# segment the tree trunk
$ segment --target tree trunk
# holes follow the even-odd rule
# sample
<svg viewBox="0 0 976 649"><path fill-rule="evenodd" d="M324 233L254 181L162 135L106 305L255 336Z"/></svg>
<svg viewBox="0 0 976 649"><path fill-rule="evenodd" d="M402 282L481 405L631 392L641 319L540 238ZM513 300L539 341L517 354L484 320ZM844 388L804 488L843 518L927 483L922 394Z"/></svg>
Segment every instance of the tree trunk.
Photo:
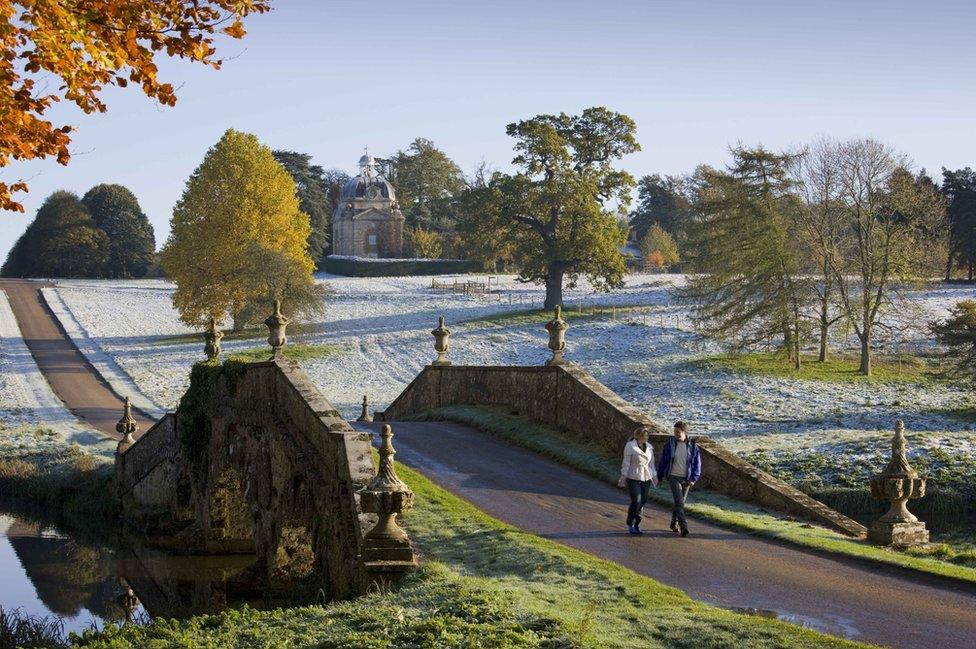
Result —
<svg viewBox="0 0 976 649"><path fill-rule="evenodd" d="M828 339L829 333L829 307L827 300L823 300L821 305L820 322L820 340L818 362L826 362L828 355L828 351L829 343Z"/></svg>
<svg viewBox="0 0 976 649"><path fill-rule="evenodd" d="M871 376L871 356L870 352L871 330L870 326L866 326L860 338L861 346L859 374L866 376Z"/></svg>
<svg viewBox="0 0 976 649"><path fill-rule="evenodd" d="M564 265L559 262L552 262L549 266L548 272L545 284L546 288L546 294L544 306L544 310L553 310L557 306L562 306L562 287L565 270Z"/></svg>
<svg viewBox="0 0 976 649"><path fill-rule="evenodd" d="M244 330L248 324L245 313L234 313L232 319L232 332L238 333Z"/></svg>

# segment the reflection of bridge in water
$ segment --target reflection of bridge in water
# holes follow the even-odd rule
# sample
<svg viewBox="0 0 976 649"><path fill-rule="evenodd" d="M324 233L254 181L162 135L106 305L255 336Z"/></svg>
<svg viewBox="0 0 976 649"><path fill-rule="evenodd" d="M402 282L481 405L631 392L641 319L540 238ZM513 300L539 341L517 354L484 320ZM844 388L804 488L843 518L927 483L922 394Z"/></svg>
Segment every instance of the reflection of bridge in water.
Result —
<svg viewBox="0 0 976 649"><path fill-rule="evenodd" d="M84 537L66 535L48 526L15 519L6 531L6 538L29 586L18 586L15 566L3 566L3 571L8 577L6 588L14 592L33 591L46 613L68 620L67 630L83 630L93 621L118 622L143 616L186 618L198 614L211 613L246 603L255 608L263 608L307 603L290 594L285 598L275 598L269 593L257 590L239 579L255 561L254 555L196 556L177 556L135 544L112 547ZM27 602L4 602L5 607L23 606L32 612L40 608Z"/></svg>

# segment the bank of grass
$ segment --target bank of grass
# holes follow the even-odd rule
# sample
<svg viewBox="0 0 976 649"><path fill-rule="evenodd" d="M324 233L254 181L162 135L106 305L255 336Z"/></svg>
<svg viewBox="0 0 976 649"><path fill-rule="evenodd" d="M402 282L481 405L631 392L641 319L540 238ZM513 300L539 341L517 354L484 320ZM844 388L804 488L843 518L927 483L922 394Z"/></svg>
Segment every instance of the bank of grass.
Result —
<svg viewBox="0 0 976 649"><path fill-rule="evenodd" d="M802 522L786 516L776 516L760 508L712 492L696 491L685 509L691 514L754 535L813 549L916 570L945 577L976 583L976 568L954 562L922 549L901 551L872 545L824 528ZM497 409L474 406L449 406L431 410L420 417L429 420L453 421L474 427L540 453L606 482L615 483L619 475L619 458L609 457L598 446L582 444L568 439L553 429L508 414ZM670 505L670 495L657 490L651 490L651 499Z"/></svg>
<svg viewBox="0 0 976 649"><path fill-rule="evenodd" d="M659 647L712 648L725 647L861 647L865 646L764 617L743 615L696 602L685 594L618 565L516 529L495 520L406 467L397 464L397 472L416 494L416 507L402 518L425 563L395 591L378 592L349 602L273 611L234 610L184 621L158 620L146 626L111 627L75 638L75 645L97 649L204 647L219 649L261 647L361 647L365 648L450 647L571 649L578 647L648 648Z"/></svg>
<svg viewBox="0 0 976 649"><path fill-rule="evenodd" d="M296 344L288 344L282 348L283 355L290 360L301 361L322 358L334 355L341 351L341 347L335 344L323 343L308 344L298 343ZM268 360L271 355L270 347L258 347L232 350L227 353L228 359L244 362L252 362Z"/></svg>
<svg viewBox="0 0 976 649"><path fill-rule="evenodd" d="M770 376L836 383L853 382L865 382L888 383L906 382L911 383L936 381L941 379L940 368L926 359L906 354L891 356L876 356L872 358L872 375L868 377L859 373L859 356L835 354L826 361L820 363L815 355L801 355L801 366L798 371L784 354L777 353L752 352L721 354L696 361L698 365L706 369L727 371L737 373Z"/></svg>
<svg viewBox="0 0 976 649"><path fill-rule="evenodd" d="M478 326L490 326L503 327L536 324L542 325L553 318L553 311L535 308L529 309L501 312L468 320L462 320L458 324ZM621 321L632 319L650 307L646 305L623 304L614 306L593 306L589 307L567 306L561 312L561 317L568 322L578 320L611 319L615 317Z"/></svg>
<svg viewBox="0 0 976 649"><path fill-rule="evenodd" d="M75 444L65 444L58 433L44 428L21 428L0 430L0 502L19 502L55 513L99 517L113 516L116 511L113 485L113 466L107 458Z"/></svg>

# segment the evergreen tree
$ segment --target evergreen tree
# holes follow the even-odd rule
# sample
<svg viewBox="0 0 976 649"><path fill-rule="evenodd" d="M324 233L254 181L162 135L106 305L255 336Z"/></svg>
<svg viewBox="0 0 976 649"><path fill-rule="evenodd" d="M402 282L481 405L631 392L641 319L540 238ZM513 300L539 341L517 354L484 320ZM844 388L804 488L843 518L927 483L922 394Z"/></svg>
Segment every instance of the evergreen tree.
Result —
<svg viewBox="0 0 976 649"><path fill-rule="evenodd" d="M948 257L946 267L946 280L951 279L953 268L960 266L966 269L968 280L973 282L976 269L976 173L970 167L953 171L943 168L943 182L941 190L948 202L947 211L950 235Z"/></svg>
<svg viewBox="0 0 976 649"><path fill-rule="evenodd" d="M945 356L952 364L951 374L960 377L964 377L976 382L976 301L970 300L963 300L953 306L947 320L934 322L930 325L930 329L940 344L946 348Z"/></svg>
<svg viewBox="0 0 976 649"><path fill-rule="evenodd" d="M385 162L387 178L394 184L398 201L404 213L406 226L444 231L453 229L456 218L455 198L465 189L464 176L457 164L428 139L416 138L405 151L399 151Z"/></svg>
<svg viewBox="0 0 976 649"><path fill-rule="evenodd" d="M703 189L702 217L691 230L691 250L695 267L701 274L693 276L684 292L694 303L694 317L706 333L744 346L779 336L795 367L800 367L800 344L802 332L802 311L809 296L807 281L798 274L799 256L791 237L791 224L796 204L790 192L793 186L786 172L791 156L771 153L762 148L748 149L739 147L733 150L733 161L726 172L709 172L706 176L707 187Z"/></svg>
<svg viewBox="0 0 976 649"><path fill-rule="evenodd" d="M4 277L79 277L90 278L103 277L109 254L109 241L104 232L97 227L85 207L74 193L66 191L56 191L49 196L40 207L35 218L12 248L0 272Z"/></svg>
<svg viewBox="0 0 976 649"><path fill-rule="evenodd" d="M228 130L189 178L184 192L174 209L170 236L160 255L162 268L177 285L173 301L182 321L191 325L204 324L211 316L221 322L229 313L234 319L235 329L243 328L249 320L270 311L270 298L280 298L286 311L292 313L321 307L321 299L307 297L314 294L312 272L314 265L308 253L309 216L300 211L295 183L266 146L261 145L254 135Z"/></svg>
<svg viewBox="0 0 976 649"><path fill-rule="evenodd" d="M329 190L324 171L320 166L311 164L311 155L291 151L275 150L274 158L288 171L296 185L301 211L309 215L311 230L308 241L309 254L316 264L321 264L330 241L331 218L335 203L329 200Z"/></svg>
<svg viewBox="0 0 976 649"><path fill-rule="evenodd" d="M635 228L638 241L644 239L652 225L657 224L670 234L675 239L682 239L691 213L691 203L683 192L683 180L673 176L662 176L655 174L642 177L638 183L638 195L636 208L630 215L630 226Z"/></svg>
<svg viewBox="0 0 976 649"><path fill-rule="evenodd" d="M82 203L88 210L97 226L107 235L109 244L109 256L105 271L107 277L117 278L143 277L153 262L155 251L155 239L152 226L140 207L138 201L131 191L121 185L113 184L100 184L90 189L82 199Z"/></svg>
<svg viewBox="0 0 976 649"><path fill-rule="evenodd" d="M571 286L583 274L598 288L621 286L625 267L619 248L627 237L604 204L613 200L626 205L634 182L628 173L614 169L612 163L624 155L639 150L633 119L601 107L587 108L581 115L542 115L507 126L507 133L516 139L514 165L522 170L514 174L495 173L486 187L472 188L465 200L463 232L467 249L474 250L486 245L495 253L504 249L517 265L521 281L543 282L546 287L545 309L551 309L562 304L562 287L567 277Z"/></svg>

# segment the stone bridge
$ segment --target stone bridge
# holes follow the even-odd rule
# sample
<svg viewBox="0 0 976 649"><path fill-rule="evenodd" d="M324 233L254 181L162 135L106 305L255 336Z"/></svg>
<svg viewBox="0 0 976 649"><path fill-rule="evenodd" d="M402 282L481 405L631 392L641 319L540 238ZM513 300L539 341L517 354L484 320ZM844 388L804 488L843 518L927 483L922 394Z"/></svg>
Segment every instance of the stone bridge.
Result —
<svg viewBox="0 0 976 649"><path fill-rule="evenodd" d="M133 444L134 423L119 423L119 432L126 433L116 457L116 481L123 519L155 546L189 554L255 553L257 561L241 580L264 584L274 590L291 590L302 584L340 599L362 593L373 582L400 574L415 564L414 554L401 530L395 538L363 534L374 526L376 516L361 511L361 493L368 493L375 475L369 433L355 432L296 365L277 356L261 363L200 363L194 367L189 388L175 414L168 414Z"/></svg>

